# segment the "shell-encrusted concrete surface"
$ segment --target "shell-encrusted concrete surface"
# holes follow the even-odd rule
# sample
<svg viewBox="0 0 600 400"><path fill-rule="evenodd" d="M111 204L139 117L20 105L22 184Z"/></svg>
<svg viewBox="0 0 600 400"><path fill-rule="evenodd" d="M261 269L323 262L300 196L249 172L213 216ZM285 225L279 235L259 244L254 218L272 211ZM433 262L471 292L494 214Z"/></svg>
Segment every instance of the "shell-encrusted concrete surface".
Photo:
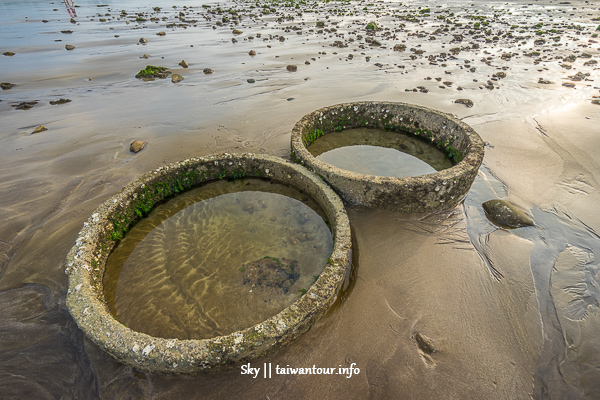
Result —
<svg viewBox="0 0 600 400"><path fill-rule="evenodd" d="M299 162L318 174L334 188L347 204L390 209L405 212L427 212L453 207L461 201L469 190L484 157L484 143L476 132L468 125L448 114L424 107L404 103L390 102L354 102L322 108L304 116L293 128L291 138L292 157ZM306 148L317 138L328 133L356 127L368 127L401 132L420 136L432 142L457 163L450 168L426 175L402 178L366 175L341 169L321 161L312 156Z"/></svg>
<svg viewBox="0 0 600 400"><path fill-rule="evenodd" d="M144 371L180 374L201 372L221 369L257 358L279 346L289 343L308 329L334 302L350 267L351 253L351 234L348 218L341 200L320 178L303 167L273 156L252 154L222 154L198 158L194 158L161 167L144 175L104 202L88 219L66 259L66 272L70 278L66 305L77 324L89 338L119 361ZM250 328L215 338L198 340L182 340L153 337L130 329L118 322L108 310L103 296L102 279L107 258L112 248L133 223L146 213L158 202L206 181L227 178L239 178L244 176L269 178L291 185L313 197L324 210L331 224L334 241L332 254L321 276L300 299L276 315Z"/></svg>

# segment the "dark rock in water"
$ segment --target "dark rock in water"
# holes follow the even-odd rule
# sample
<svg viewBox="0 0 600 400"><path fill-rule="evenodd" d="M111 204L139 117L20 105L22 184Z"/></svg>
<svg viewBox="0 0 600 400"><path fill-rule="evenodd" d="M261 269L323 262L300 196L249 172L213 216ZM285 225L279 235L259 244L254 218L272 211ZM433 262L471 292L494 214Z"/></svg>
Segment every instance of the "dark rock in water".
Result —
<svg viewBox="0 0 600 400"><path fill-rule="evenodd" d="M147 44L148 42L148 40L147 39L142 37L142 38L139 39L139 43L142 44Z"/></svg>
<svg viewBox="0 0 600 400"><path fill-rule="evenodd" d="M496 224L508 228L515 228L534 225L534 221L530 217L510 203L504 200L494 199L483 203L483 207L489 219Z"/></svg>
<svg viewBox="0 0 600 400"><path fill-rule="evenodd" d="M40 125L31 132L31 134L35 134L38 133L48 130L45 126L41 125Z"/></svg>
<svg viewBox="0 0 600 400"><path fill-rule="evenodd" d="M18 110L28 110L38 103L38 101L32 101L28 102L22 102L16 105L13 105L11 106Z"/></svg>
<svg viewBox="0 0 600 400"><path fill-rule="evenodd" d="M161 36L165 36L166 34L166 32L162 31L159 32L155 35Z"/></svg>
<svg viewBox="0 0 600 400"><path fill-rule="evenodd" d="M215 71L209 68L205 68L203 71L204 74L211 74Z"/></svg>
<svg viewBox="0 0 600 400"><path fill-rule="evenodd" d="M279 259L274 257L265 256L259 260L247 263L240 268L240 271L243 275L243 284L251 284L253 288L273 288L283 294L287 293L290 287L299 279L300 275L297 271L297 261L293 261L283 258Z"/></svg>
<svg viewBox="0 0 600 400"><path fill-rule="evenodd" d="M434 352L435 351L435 347L432 340L420 332L417 332L415 336L415 340L416 340L419 347L422 351L428 354L430 354Z"/></svg>
<svg viewBox="0 0 600 400"><path fill-rule="evenodd" d="M16 85L11 83L5 82L1 82L0 84L0 88L3 90L9 90L15 86Z"/></svg>
<svg viewBox="0 0 600 400"><path fill-rule="evenodd" d="M66 46L65 44L65 49L68 51L74 50L75 48L75 46L73 45L67 44Z"/></svg>
<svg viewBox="0 0 600 400"><path fill-rule="evenodd" d="M292 72L296 72L297 70L297 66L295 65L289 65L286 67L287 71Z"/></svg>
<svg viewBox="0 0 600 400"><path fill-rule="evenodd" d="M172 74L171 77L171 79L173 83L178 83L185 79L184 78L182 75L178 74Z"/></svg>
<svg viewBox="0 0 600 400"><path fill-rule="evenodd" d="M255 83L255 79L249 78L251 79L247 79L247 82L253 84L251 83Z"/></svg>
<svg viewBox="0 0 600 400"><path fill-rule="evenodd" d="M74 32L71 30L61 30L61 33L66 34L71 34Z"/></svg>
<svg viewBox="0 0 600 400"><path fill-rule="evenodd" d="M4 52L3 55L6 56L14 56L15 54L14 52L6 51L8 52Z"/></svg>
<svg viewBox="0 0 600 400"><path fill-rule="evenodd" d="M184 60L183 60L177 65L179 65L183 68L187 68L189 67L188 63Z"/></svg>
<svg viewBox="0 0 600 400"><path fill-rule="evenodd" d="M50 101L49 103L52 105L59 105L68 103L72 101L71 99L61 98L59 100L55 101Z"/></svg>
<svg viewBox="0 0 600 400"><path fill-rule="evenodd" d="M401 52L406 50L406 45L404 44L396 44L393 48L394 51L398 51Z"/></svg>
<svg viewBox="0 0 600 400"><path fill-rule="evenodd" d="M550 84L553 83L548 80L542 79L544 78L539 78L538 83L541 84Z"/></svg>
<svg viewBox="0 0 600 400"><path fill-rule="evenodd" d="M165 67L147 65L147 67L139 72L135 77L139 79L150 81L156 79L165 79L172 73L169 71L167 71Z"/></svg>
<svg viewBox="0 0 600 400"><path fill-rule="evenodd" d="M237 35L239 35L243 33L242 31L237 29L233 29L232 32L232 34Z"/></svg>
<svg viewBox="0 0 600 400"><path fill-rule="evenodd" d="M145 59L147 59L151 56L148 54L143 54L140 58Z"/></svg>
<svg viewBox="0 0 600 400"><path fill-rule="evenodd" d="M138 153L139 152L145 148L147 144L148 143L140 140L134 140L130 145L130 151L134 153Z"/></svg>
<svg viewBox="0 0 600 400"><path fill-rule="evenodd" d="M474 102L472 100L468 99L458 99L453 102L455 103L462 104L469 108L470 108L474 106Z"/></svg>
<svg viewBox="0 0 600 400"><path fill-rule="evenodd" d="M253 50L250 50L248 54L251 56L255 56L256 54L257 53Z"/></svg>

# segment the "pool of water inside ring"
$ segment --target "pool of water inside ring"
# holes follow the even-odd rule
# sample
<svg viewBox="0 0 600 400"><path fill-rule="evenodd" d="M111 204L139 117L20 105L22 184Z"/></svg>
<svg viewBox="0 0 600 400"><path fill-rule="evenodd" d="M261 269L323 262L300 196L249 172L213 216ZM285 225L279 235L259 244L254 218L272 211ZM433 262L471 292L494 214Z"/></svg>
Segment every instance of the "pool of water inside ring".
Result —
<svg viewBox="0 0 600 400"><path fill-rule="evenodd" d="M248 178L230 181L224 180L210 182L181 194L156 207L127 233L108 258L103 279L104 294L111 313L122 323L131 329L157 337L184 339L202 339L224 335L253 326L276 314L299 299L317 279L332 251L333 238L325 214L315 201L295 188L270 180Z"/></svg>
<svg viewBox="0 0 600 400"><path fill-rule="evenodd" d="M428 174L449 168L454 165L448 155L433 144L414 135L398 132L369 128L354 128L336 132L330 132L315 140L307 149L317 159L341 169L363 174L379 176L396 177L410 177Z"/></svg>

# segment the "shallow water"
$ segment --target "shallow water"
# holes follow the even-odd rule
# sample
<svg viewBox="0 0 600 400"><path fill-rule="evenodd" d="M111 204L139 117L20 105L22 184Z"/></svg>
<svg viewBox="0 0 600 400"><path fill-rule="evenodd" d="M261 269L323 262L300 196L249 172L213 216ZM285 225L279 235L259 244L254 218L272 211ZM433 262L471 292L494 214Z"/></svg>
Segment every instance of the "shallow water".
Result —
<svg viewBox="0 0 600 400"><path fill-rule="evenodd" d="M307 204L316 207L315 203L294 189L283 185L257 179L246 179L242 181L216 181L191 190L159 206L130 230L109 257L104 280L104 288L109 307L119 321L134 330L162 338L201 339L224 335L247 328L275 315L298 299L315 281L323 269L332 249L331 233L322 217ZM286 264L294 263L292 276L284 282L273 280L250 280L245 269L266 256Z"/></svg>
<svg viewBox="0 0 600 400"><path fill-rule="evenodd" d="M61 1L0 1L0 54L11 50L15 56L0 55L0 81L17 85L0 93L0 369L0 392L14 398L360 398L464 398L598 398L599 343L596 298L597 235L600 230L600 161L600 107L590 102L599 92L598 64L585 64L599 60L598 5L591 1L522 0L466 2L462 0L360 3L355 1L277 6L268 13L254 2L210 2L211 10L183 1L78 2L76 24ZM347 101L403 101L452 113L474 128L487 144L482 174L465 200L464 208L429 216L413 216L374 210L349 210L356 246L352 285L331 310L298 341L254 363L327 367L358 365L362 372L354 377L289 375L257 380L236 370L192 379L144 374L118 363L82 335L65 309L64 259L82 225L97 206L136 177L167 162L219 152L254 152L289 157L290 130L303 115L323 107ZM493 197L507 198L533 216L538 226L510 231L489 227L479 203ZM168 80L141 82L133 76L148 64L166 66L186 78L177 85ZM424 356L414 342L416 330L432 338L440 351ZM146 140L149 146L135 156L128 151L132 139ZM374 20L384 28L370 36L364 26ZM31 110L16 110L12 105L38 100ZM217 25L224 15L209 13L221 7L231 22ZM472 109L453 102L462 97L474 101ZM74 101L54 107L47 102L63 97ZM237 25L231 20L230 7L243 16ZM43 123L49 130L31 135L32 130ZM142 13L148 21L134 22L137 13ZM579 81L572 78L579 72L590 75ZM406 44L405 51L393 51L395 44ZM190 65L186 70L177 64L184 58ZM297 65L297 72L286 71L289 64ZM365 41L374 36L382 46ZM315 22L325 21L322 31Z"/></svg>
<svg viewBox="0 0 600 400"><path fill-rule="evenodd" d="M427 174L449 168L453 165L450 159L434 145L407 134L366 128L356 128L337 132L331 132L319 138L308 147L309 152L318 159L339 168L363 174L394 177L409 177Z"/></svg>

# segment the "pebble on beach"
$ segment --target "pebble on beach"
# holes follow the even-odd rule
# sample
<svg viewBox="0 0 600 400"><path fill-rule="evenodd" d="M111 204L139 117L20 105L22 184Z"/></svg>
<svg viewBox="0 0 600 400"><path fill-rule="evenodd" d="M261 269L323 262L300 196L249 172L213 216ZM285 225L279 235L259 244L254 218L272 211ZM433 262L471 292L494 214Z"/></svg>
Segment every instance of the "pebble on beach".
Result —
<svg viewBox="0 0 600 400"><path fill-rule="evenodd" d="M173 83L178 83L185 79L184 78L182 75L178 74L172 74L171 77L171 79Z"/></svg>
<svg viewBox="0 0 600 400"><path fill-rule="evenodd" d="M45 125L41 125L37 127L30 133L33 134L34 134L42 132L47 130L49 129L44 126Z"/></svg>
<svg viewBox="0 0 600 400"><path fill-rule="evenodd" d="M75 49L75 46L70 44L66 44L65 47L66 50L70 51Z"/></svg>
<svg viewBox="0 0 600 400"><path fill-rule="evenodd" d="M189 67L188 63L184 60L183 60L177 65L179 65L183 68L187 68Z"/></svg>
<svg viewBox="0 0 600 400"><path fill-rule="evenodd" d="M504 200L496 199L485 201L482 205L489 219L497 225L508 228L516 228L534 225L534 221L526 214L512 204Z"/></svg>
<svg viewBox="0 0 600 400"><path fill-rule="evenodd" d="M134 154L139 152L145 148L147 144L147 142L139 140L134 140L130 145L130 149L129 147L130 152L134 153Z"/></svg>
<svg viewBox="0 0 600 400"><path fill-rule="evenodd" d="M9 90L13 88L16 85L8 82L1 82L0 84L0 88L3 90Z"/></svg>

